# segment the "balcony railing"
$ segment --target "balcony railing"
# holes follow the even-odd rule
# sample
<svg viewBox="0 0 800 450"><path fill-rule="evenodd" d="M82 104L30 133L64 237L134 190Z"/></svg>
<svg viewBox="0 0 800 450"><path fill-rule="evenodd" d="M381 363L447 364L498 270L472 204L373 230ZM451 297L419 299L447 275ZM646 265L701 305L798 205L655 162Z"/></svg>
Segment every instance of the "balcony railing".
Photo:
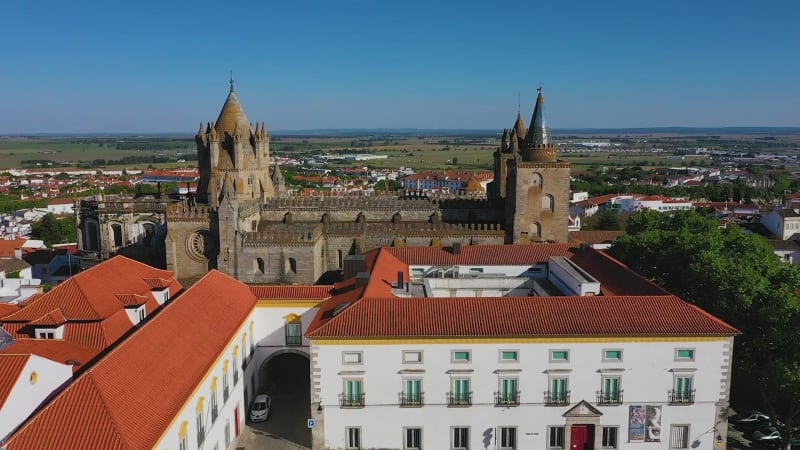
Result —
<svg viewBox="0 0 800 450"><path fill-rule="evenodd" d="M668 391L668 403L672 405L686 405L694 403L695 390L694 389L690 390L672 390Z"/></svg>
<svg viewBox="0 0 800 450"><path fill-rule="evenodd" d="M495 392L495 406L517 406L521 402L519 402L521 391L515 391L513 392Z"/></svg>
<svg viewBox="0 0 800 450"><path fill-rule="evenodd" d="M461 407L472 406L472 392L466 393L459 393L449 392L447 395L448 406Z"/></svg>
<svg viewBox="0 0 800 450"><path fill-rule="evenodd" d="M424 393L409 394L407 393L399 393L399 405L402 407L419 407L424 405Z"/></svg>
<svg viewBox="0 0 800 450"><path fill-rule="evenodd" d="M339 404L341 408L363 408L365 404L365 395L366 394L362 393L357 395L349 394L339 394Z"/></svg>
<svg viewBox="0 0 800 450"><path fill-rule="evenodd" d="M606 392L601 390L596 392L597 396L597 401L595 402L599 405L620 405L623 401L623 390Z"/></svg>
<svg viewBox="0 0 800 450"><path fill-rule="evenodd" d="M286 336L286 346L300 346L302 343L302 336Z"/></svg>
<svg viewBox="0 0 800 450"><path fill-rule="evenodd" d="M570 391L569 390L565 391L544 391L544 402L546 406L566 405L570 403L569 396L570 398Z"/></svg>

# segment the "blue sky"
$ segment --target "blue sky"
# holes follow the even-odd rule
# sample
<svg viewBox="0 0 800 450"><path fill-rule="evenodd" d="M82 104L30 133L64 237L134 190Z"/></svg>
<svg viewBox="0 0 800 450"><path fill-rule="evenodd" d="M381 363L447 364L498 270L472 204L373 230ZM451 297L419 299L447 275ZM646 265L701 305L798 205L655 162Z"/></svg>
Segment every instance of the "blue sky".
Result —
<svg viewBox="0 0 800 450"><path fill-rule="evenodd" d="M229 70L233 70L237 92L251 121L265 121L271 130L334 128L502 128L512 125L521 93L523 116L529 118L539 82L545 91L549 125L554 128L684 126L800 126L800 4L797 0L745 1L736 0L602 1L537 2L533 1L217 1L57 1L3 0L1 7L4 19L0 32L0 133L69 132L195 132L200 121L214 121L227 94Z"/></svg>

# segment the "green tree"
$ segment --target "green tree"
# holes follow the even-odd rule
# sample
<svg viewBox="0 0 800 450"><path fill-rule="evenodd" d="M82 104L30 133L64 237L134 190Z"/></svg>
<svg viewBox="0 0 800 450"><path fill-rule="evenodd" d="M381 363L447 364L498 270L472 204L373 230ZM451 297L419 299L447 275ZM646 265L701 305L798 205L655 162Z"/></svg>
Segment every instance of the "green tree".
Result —
<svg viewBox="0 0 800 450"><path fill-rule="evenodd" d="M62 218L57 218L53 213L48 213L38 222L32 224L32 237L43 240L48 247L54 244L76 242L77 236L77 229L74 218L70 217Z"/></svg>
<svg viewBox="0 0 800 450"><path fill-rule="evenodd" d="M754 234L747 234L737 227L721 228L717 222L693 211L664 214L646 211L631 216L628 223L627 234L617 239L609 252L633 269L675 294L721 318L743 332L735 338L733 365L732 404L738 408L763 408L770 416L779 418L786 426L783 435L786 445L800 420L800 342L797 331L800 326L800 269L779 259L764 238Z"/></svg>

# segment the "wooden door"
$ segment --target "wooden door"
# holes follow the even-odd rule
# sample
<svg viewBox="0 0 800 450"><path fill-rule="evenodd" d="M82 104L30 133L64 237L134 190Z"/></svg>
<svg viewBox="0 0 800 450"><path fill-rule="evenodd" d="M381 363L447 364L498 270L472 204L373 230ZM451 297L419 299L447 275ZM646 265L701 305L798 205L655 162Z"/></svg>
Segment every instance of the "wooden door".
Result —
<svg viewBox="0 0 800 450"><path fill-rule="evenodd" d="M570 446L571 450L585 450L590 447L587 446L589 438L588 427L587 425L571 425L570 442Z"/></svg>

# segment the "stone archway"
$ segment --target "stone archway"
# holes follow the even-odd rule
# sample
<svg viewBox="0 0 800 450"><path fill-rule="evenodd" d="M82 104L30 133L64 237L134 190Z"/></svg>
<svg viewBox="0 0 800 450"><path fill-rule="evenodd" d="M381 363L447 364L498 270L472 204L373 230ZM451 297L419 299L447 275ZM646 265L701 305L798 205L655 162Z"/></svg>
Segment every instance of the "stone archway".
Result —
<svg viewBox="0 0 800 450"><path fill-rule="evenodd" d="M255 428L281 437L290 441L306 447L311 447L311 432L306 425L307 420L311 415L310 374L310 357L303 349L287 348L276 351L269 355L260 365L257 372L258 382L257 393L265 393L271 396L272 402L272 408L268 421L257 424L250 424Z"/></svg>

